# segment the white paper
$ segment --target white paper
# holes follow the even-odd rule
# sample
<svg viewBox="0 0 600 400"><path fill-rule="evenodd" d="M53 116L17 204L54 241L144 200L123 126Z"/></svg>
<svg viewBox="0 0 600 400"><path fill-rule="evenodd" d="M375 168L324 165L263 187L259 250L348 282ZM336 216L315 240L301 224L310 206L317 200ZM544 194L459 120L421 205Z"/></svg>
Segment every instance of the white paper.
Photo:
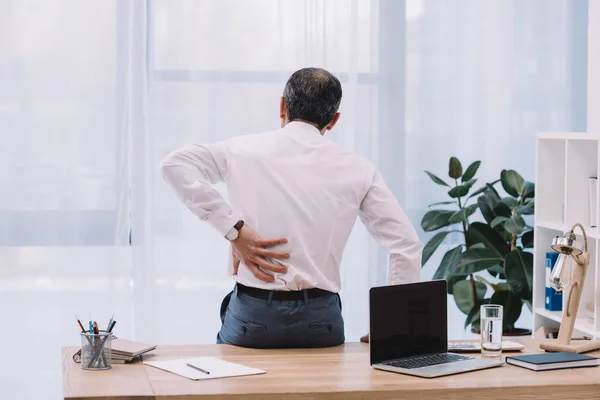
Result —
<svg viewBox="0 0 600 400"><path fill-rule="evenodd" d="M201 380L240 376L263 374L267 372L259 369L252 368L211 357L199 357L197 358L179 359L163 361L150 361L144 362L144 364L173 373L192 380ZM188 363L207 371L211 374L206 374L187 366Z"/></svg>

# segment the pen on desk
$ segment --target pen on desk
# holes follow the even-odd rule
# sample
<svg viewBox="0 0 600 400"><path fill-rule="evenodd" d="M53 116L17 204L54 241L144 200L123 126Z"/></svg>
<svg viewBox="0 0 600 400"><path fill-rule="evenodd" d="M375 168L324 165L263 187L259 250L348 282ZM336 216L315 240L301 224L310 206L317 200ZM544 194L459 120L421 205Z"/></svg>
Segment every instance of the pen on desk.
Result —
<svg viewBox="0 0 600 400"><path fill-rule="evenodd" d="M187 366L191 368L201 372L205 374L210 375L210 372L200 368L196 366L189 363L186 363Z"/></svg>

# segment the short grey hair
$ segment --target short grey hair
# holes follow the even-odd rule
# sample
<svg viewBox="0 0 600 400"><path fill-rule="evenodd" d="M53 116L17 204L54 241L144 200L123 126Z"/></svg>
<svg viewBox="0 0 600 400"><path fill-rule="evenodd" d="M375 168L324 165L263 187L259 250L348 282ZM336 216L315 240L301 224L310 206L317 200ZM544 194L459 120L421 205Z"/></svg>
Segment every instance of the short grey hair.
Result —
<svg viewBox="0 0 600 400"><path fill-rule="evenodd" d="M293 73L287 82L284 89L283 96L286 105L288 121L300 120L314 124L320 129L325 128L333 119L339 108L342 96L342 88L339 80L332 73L320 68L303 68Z"/></svg>

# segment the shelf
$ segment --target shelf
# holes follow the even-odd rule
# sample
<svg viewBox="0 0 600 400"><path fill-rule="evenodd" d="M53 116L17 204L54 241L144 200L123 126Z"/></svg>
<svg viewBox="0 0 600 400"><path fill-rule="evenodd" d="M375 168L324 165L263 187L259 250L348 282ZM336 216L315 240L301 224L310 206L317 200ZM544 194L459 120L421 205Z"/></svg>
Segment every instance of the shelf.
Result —
<svg viewBox="0 0 600 400"><path fill-rule="evenodd" d="M567 226L560 223L546 220L547 221L538 221L535 223L535 227L556 231L561 233L556 236L562 236L567 230L571 228L570 226ZM595 239L600 237L600 235L597 228L595 228L584 226L586 233L589 238L593 238ZM576 236L581 234L579 230L575 230Z"/></svg>
<svg viewBox="0 0 600 400"><path fill-rule="evenodd" d="M584 333L593 337L600 337L600 332L596 332L594 326L585 318L577 318L575 325L574 330ZM544 308L538 308L540 307L534 309L534 313L545 318L552 320L559 323L562 321L562 311L549 311Z"/></svg>
<svg viewBox="0 0 600 400"><path fill-rule="evenodd" d="M544 221L537 221L535 222L535 226L543 228L557 231L561 232L561 235L565 233L567 228L566 228L564 224L556 222L546 220Z"/></svg>

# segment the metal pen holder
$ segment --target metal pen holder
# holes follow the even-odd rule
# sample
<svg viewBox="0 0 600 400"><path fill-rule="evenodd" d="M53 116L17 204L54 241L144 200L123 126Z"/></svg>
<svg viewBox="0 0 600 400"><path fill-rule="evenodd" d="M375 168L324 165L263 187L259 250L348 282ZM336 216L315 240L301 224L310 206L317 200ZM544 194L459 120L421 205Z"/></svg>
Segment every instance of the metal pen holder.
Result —
<svg viewBox="0 0 600 400"><path fill-rule="evenodd" d="M97 334L81 333L81 365L82 369L91 370L107 370L112 367L111 352L111 347L110 332L101 331Z"/></svg>

